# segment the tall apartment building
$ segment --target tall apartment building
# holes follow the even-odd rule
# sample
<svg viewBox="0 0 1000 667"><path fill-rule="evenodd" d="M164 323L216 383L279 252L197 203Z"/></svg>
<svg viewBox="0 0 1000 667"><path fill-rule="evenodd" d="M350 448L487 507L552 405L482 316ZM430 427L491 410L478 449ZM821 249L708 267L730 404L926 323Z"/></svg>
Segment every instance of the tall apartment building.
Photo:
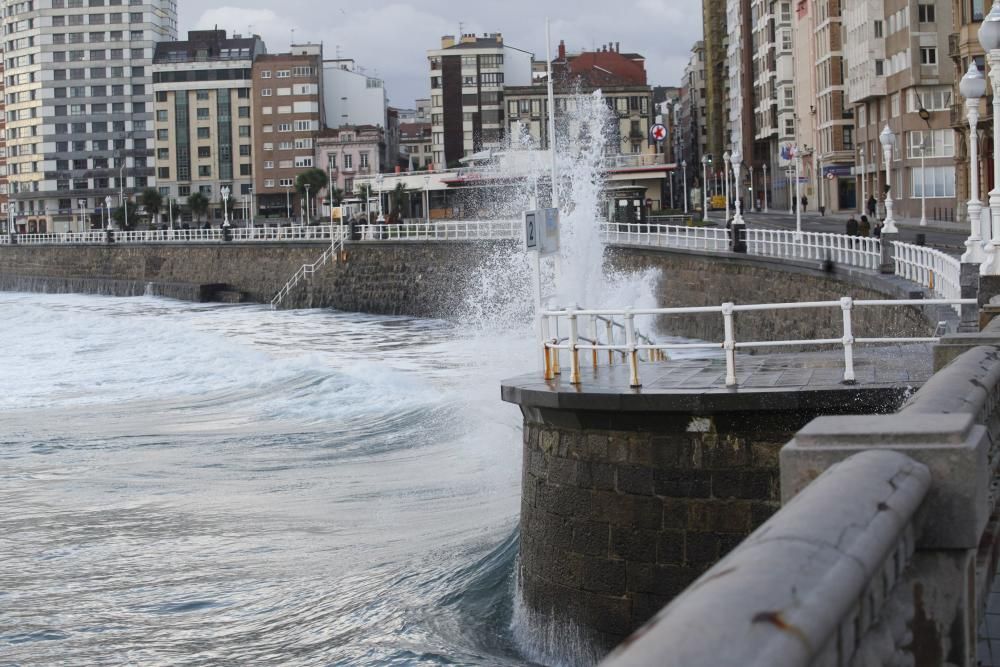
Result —
<svg viewBox="0 0 1000 667"><path fill-rule="evenodd" d="M676 139L678 157L682 161L686 161L690 168L694 167L694 173L688 183L702 183L701 157L707 153L707 129L705 125L706 94L705 83L705 62L703 41L698 41L692 48L691 56L685 68L682 82L677 123L677 135Z"/></svg>
<svg viewBox="0 0 1000 667"><path fill-rule="evenodd" d="M9 186L7 174L7 150L6 127L6 115L4 108L6 98L5 92L4 60L0 57L0 228L10 232L13 223L12 218L9 214Z"/></svg>
<svg viewBox="0 0 1000 667"><path fill-rule="evenodd" d="M429 168L433 163L432 131L430 123L400 123L401 148L407 157L409 171L417 169Z"/></svg>
<svg viewBox="0 0 1000 667"><path fill-rule="evenodd" d="M152 68L152 85L154 97L155 159L157 186L164 199L171 198L182 205L193 192L199 192L213 202L211 218L222 218L221 188L228 185L234 199L251 194L253 183L253 141L251 110L252 66L255 58L267 51L259 36L227 38L225 30L189 31L186 41L161 42L156 47ZM161 214L166 216L168 207Z"/></svg>
<svg viewBox="0 0 1000 667"><path fill-rule="evenodd" d="M727 38L727 26L726 3L717 1L706 1L702 3L703 15L703 33L705 80L705 121L707 152L711 156L716 166L721 165L721 157L730 145L727 108L728 104L728 74L726 42Z"/></svg>
<svg viewBox="0 0 1000 667"><path fill-rule="evenodd" d="M795 0L794 13L792 20L792 46L795 65L793 87L795 92L793 117L794 141L789 145L783 145L780 153L782 172L780 178L776 173L773 185L776 200L783 195L785 200L791 201L798 195L806 197L813 211L817 205L816 169L815 154L818 141L816 131L817 69L814 65L816 61L816 42L814 32L815 3L810 0ZM801 167L797 191L794 175L794 165L793 148L799 151Z"/></svg>
<svg viewBox="0 0 1000 667"><path fill-rule="evenodd" d="M10 196L15 206L19 226L29 231L61 231L80 228L79 208L96 211L110 195L117 206L122 189L126 196L152 184L152 109L151 66L156 43L176 39L176 1L168 0L89 0L85 7L83 0L4 0L2 24L4 37L6 126Z"/></svg>
<svg viewBox="0 0 1000 667"><path fill-rule="evenodd" d="M755 138L754 123L754 103L755 99L753 85L754 46L752 39L750 8L750 0L727 0L726 8L728 39L727 44L728 101L728 113L729 143L724 147L731 152L738 143L744 163L752 163L754 159L753 143ZM748 179L748 173L744 169L741 173L744 179Z"/></svg>
<svg viewBox="0 0 1000 667"><path fill-rule="evenodd" d="M532 54L504 44L501 33L493 33L478 37L473 34L462 34L458 43L453 36L441 37L441 48L428 51L430 72L433 161L436 165L450 165L487 147L500 146L505 136L504 101L503 86L528 86L532 80Z"/></svg>
<svg viewBox="0 0 1000 667"><path fill-rule="evenodd" d="M322 45L292 45L290 53L260 55L255 59L252 69L253 170L258 213L262 216L284 217L290 208L294 216L301 210L299 199L293 191L298 174L314 165L314 148L316 135L322 128L324 116L323 102Z"/></svg>
<svg viewBox="0 0 1000 667"><path fill-rule="evenodd" d="M845 7L843 17L845 40L844 48L847 102L854 108L856 156L855 169L859 210L865 210L865 200L872 195L881 200L884 170L879 135L887 119L886 83L885 0L863 0Z"/></svg>
<svg viewBox="0 0 1000 667"><path fill-rule="evenodd" d="M768 201L775 207L784 209L789 204L787 188L776 189L770 186L779 177L787 162L782 157L782 148L795 142L795 97L792 22L792 0L752 0L750 8L752 36L751 40L753 88L753 128L754 136L753 161L748 163L755 171L755 196L762 200L766 189Z"/></svg>

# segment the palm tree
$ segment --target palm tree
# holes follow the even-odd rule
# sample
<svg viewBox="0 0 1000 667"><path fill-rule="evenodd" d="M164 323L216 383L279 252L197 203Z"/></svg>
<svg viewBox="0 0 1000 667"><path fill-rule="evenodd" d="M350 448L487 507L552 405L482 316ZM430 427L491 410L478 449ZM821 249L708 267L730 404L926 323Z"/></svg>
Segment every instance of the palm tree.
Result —
<svg viewBox="0 0 1000 667"><path fill-rule="evenodd" d="M209 201L207 197L200 192L194 192L187 198L187 204L193 215L200 221L202 216L207 212L209 205Z"/></svg>
<svg viewBox="0 0 1000 667"><path fill-rule="evenodd" d="M403 182L398 182L394 188L389 194L390 210L390 219L397 222L402 216L403 210L408 198L409 192Z"/></svg>
<svg viewBox="0 0 1000 667"><path fill-rule="evenodd" d="M150 219L150 224L155 224L156 218L162 207L163 198L160 192L154 188L145 188L139 196L139 202L145 209Z"/></svg>
<svg viewBox="0 0 1000 667"><path fill-rule="evenodd" d="M301 197L308 197L311 201L328 183L328 179L325 171L314 167L302 172L296 177L295 188ZM312 203L307 201L307 207Z"/></svg>

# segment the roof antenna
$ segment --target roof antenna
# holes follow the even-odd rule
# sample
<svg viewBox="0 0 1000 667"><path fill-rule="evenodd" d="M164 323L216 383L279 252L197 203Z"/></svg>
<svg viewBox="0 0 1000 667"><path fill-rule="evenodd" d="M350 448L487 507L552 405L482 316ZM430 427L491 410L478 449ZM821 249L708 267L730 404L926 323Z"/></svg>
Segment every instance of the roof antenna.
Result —
<svg viewBox="0 0 1000 667"><path fill-rule="evenodd" d="M460 21L459 24L459 38L461 41L461 37L464 36L464 23Z"/></svg>
<svg viewBox="0 0 1000 667"><path fill-rule="evenodd" d="M290 49L294 44L294 37L295 29L293 28L291 30Z"/></svg>

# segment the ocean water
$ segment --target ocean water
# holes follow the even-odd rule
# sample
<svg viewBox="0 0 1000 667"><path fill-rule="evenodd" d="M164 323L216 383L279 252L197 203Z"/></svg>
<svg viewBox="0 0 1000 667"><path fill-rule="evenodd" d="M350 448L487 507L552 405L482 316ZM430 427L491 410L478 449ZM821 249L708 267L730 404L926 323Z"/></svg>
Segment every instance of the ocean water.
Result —
<svg viewBox="0 0 1000 667"><path fill-rule="evenodd" d="M525 665L510 632L521 461L521 413L498 399L500 379L532 370L536 362L530 330L487 333L441 321L348 314L325 310L272 312L258 305L202 305L160 299L0 293L0 665Z"/></svg>

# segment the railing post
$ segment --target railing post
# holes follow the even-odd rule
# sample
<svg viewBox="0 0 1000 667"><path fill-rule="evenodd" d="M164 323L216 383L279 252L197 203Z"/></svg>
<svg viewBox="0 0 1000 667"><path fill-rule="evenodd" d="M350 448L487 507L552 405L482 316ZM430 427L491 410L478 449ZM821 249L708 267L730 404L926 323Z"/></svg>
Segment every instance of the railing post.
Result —
<svg viewBox="0 0 1000 667"><path fill-rule="evenodd" d="M607 342L609 346L614 345L614 334L613 317L609 316L605 321L606 326ZM609 367L614 365L614 349L608 349L608 357Z"/></svg>
<svg viewBox="0 0 1000 667"><path fill-rule="evenodd" d="M580 374L579 353L577 346L578 344L578 317L573 309L568 311L569 329L569 343L571 370L570 377L570 384L581 384Z"/></svg>
<svg viewBox="0 0 1000 667"><path fill-rule="evenodd" d="M592 351L592 364L595 370L598 365L598 351L596 348L598 344L598 338L597 315L592 315L590 320L591 324L591 338L594 349Z"/></svg>
<svg viewBox="0 0 1000 667"><path fill-rule="evenodd" d="M842 297L840 301L843 315L843 341L845 365L844 376L844 383L853 384L856 382L856 378L854 369L853 350L854 338L852 328L852 317L853 299L850 297Z"/></svg>
<svg viewBox="0 0 1000 667"><path fill-rule="evenodd" d="M735 304L731 302L721 304L722 312L724 320L724 340L723 347L725 351L726 363L726 387L735 386L737 382L735 371L735 355L736 353L734 331L734 308Z"/></svg>
<svg viewBox="0 0 1000 667"><path fill-rule="evenodd" d="M630 387L635 388L641 387L638 370L638 362L634 321L634 316L630 311L626 311L625 316L626 344L628 351L628 355L630 370Z"/></svg>

